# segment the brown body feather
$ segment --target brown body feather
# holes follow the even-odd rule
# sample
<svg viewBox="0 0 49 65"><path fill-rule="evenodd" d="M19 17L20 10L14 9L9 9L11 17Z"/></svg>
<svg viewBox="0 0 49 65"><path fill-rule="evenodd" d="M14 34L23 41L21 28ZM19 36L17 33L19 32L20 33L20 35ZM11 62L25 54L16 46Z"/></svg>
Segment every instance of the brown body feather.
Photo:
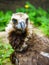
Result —
<svg viewBox="0 0 49 65"><path fill-rule="evenodd" d="M10 45L11 43L12 48L16 50L16 52L18 48L20 51L20 49L25 41L24 41L27 35L27 31L23 32L25 33L19 33L21 32L18 33L17 31L14 31L10 32L10 33L8 37Z"/></svg>
<svg viewBox="0 0 49 65"><path fill-rule="evenodd" d="M22 53L18 53L14 51L12 55L11 53L11 59L12 63L14 63L16 65L16 60L13 58L18 58L19 60L19 64L21 65L25 64L23 65L49 65L49 57L43 55L46 53L42 54L40 53L42 52L46 52L47 53L48 52L49 54L49 48L48 50L49 46L49 40L43 36L40 36L35 33L33 29L33 32L31 38L28 38L28 41L26 41L26 44L28 44L28 49L24 52L23 50Z"/></svg>

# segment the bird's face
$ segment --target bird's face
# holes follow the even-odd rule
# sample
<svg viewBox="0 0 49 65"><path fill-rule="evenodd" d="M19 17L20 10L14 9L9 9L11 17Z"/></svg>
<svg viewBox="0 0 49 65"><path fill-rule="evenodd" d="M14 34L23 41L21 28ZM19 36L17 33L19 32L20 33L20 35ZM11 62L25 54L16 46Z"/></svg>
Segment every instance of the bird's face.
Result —
<svg viewBox="0 0 49 65"><path fill-rule="evenodd" d="M27 29L28 23L28 15L23 13L17 13L12 16L12 21L13 25L15 28L16 29L23 31L25 31L26 27Z"/></svg>

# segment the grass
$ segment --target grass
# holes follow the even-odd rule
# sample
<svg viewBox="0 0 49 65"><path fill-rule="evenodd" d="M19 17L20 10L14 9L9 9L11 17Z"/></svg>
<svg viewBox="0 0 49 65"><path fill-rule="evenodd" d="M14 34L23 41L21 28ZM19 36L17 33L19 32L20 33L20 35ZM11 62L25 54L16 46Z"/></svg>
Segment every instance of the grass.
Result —
<svg viewBox="0 0 49 65"><path fill-rule="evenodd" d="M12 46L11 48L10 44L6 43L1 43L3 42L1 37L0 40L0 65L5 65L9 63L10 63L10 57L9 59L10 55L13 51Z"/></svg>

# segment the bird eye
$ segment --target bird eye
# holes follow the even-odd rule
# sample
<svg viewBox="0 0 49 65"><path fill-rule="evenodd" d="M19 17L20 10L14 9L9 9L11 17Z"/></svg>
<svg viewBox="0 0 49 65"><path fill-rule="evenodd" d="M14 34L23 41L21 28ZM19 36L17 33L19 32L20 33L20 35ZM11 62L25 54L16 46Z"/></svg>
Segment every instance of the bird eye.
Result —
<svg viewBox="0 0 49 65"><path fill-rule="evenodd" d="M15 19L12 19L12 21L15 25L16 24L19 22Z"/></svg>
<svg viewBox="0 0 49 65"><path fill-rule="evenodd" d="M26 20L26 24L28 24L28 17Z"/></svg>

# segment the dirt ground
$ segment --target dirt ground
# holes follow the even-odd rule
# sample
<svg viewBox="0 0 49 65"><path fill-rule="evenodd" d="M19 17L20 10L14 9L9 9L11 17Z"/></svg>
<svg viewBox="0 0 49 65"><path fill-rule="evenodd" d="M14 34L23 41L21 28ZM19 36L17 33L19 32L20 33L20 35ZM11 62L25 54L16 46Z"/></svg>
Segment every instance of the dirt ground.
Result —
<svg viewBox="0 0 49 65"><path fill-rule="evenodd" d="M4 43L8 43L8 38L7 40L6 32L4 31L2 32L0 32L0 42Z"/></svg>

